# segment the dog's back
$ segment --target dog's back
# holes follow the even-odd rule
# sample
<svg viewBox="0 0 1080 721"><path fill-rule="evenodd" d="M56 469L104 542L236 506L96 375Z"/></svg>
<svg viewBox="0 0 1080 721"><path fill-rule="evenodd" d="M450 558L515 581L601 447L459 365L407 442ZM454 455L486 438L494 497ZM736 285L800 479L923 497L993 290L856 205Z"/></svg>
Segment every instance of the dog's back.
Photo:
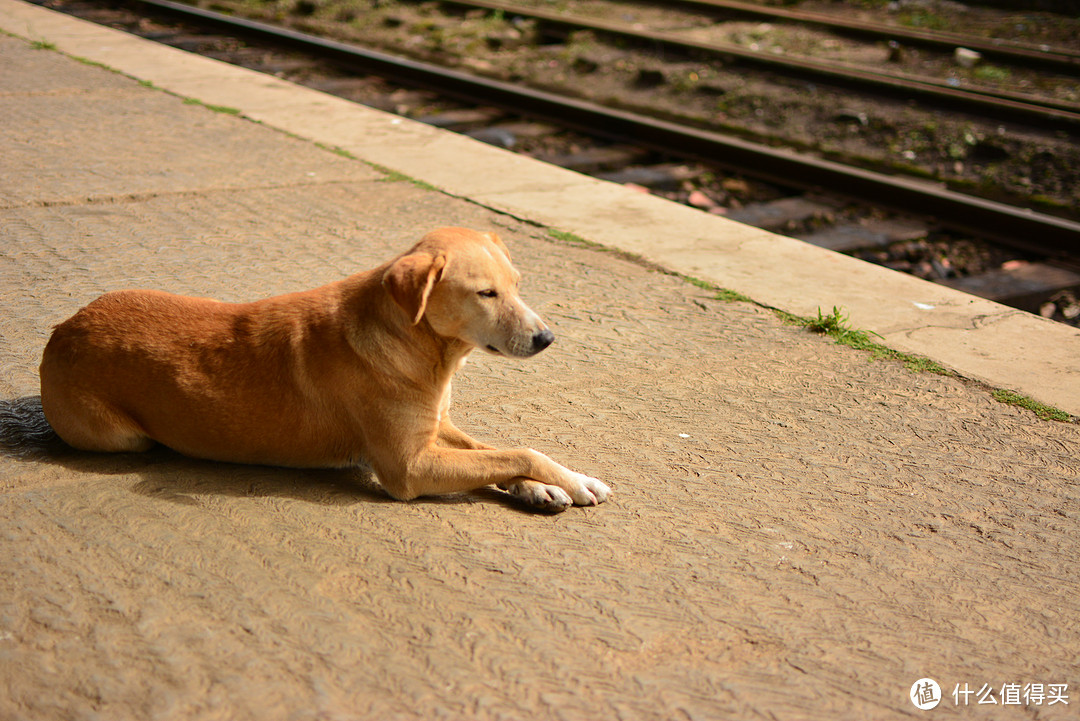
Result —
<svg viewBox="0 0 1080 721"><path fill-rule="evenodd" d="M323 319L329 288L247 304L231 304L146 290L119 291L103 295L56 328L45 349L40 369L42 404L47 420L62 438L77 449L100 451L141 451L158 441L182 453L218 460L294 465L344 465L350 454L345 448L334 453L322 446L330 435L331 414L312 412L311 404L324 405L327 399L305 394L305 376L315 370L304 366L310 357L297 344L330 344L343 339ZM334 349L325 346L326 355L332 358Z"/></svg>

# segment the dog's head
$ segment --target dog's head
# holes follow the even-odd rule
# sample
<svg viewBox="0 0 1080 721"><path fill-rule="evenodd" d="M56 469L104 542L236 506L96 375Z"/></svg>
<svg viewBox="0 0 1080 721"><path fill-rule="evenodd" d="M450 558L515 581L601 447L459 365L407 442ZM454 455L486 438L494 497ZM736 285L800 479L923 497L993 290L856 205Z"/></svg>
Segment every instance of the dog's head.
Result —
<svg viewBox="0 0 1080 721"><path fill-rule="evenodd" d="M507 248L495 233L483 233L461 228L443 228L427 234L411 251L393 261L381 280L393 299L408 315L414 326L424 321L440 336L459 340L498 355L526 357L536 354L551 344L555 337L540 318L521 301L518 292L520 273L513 268Z"/></svg>

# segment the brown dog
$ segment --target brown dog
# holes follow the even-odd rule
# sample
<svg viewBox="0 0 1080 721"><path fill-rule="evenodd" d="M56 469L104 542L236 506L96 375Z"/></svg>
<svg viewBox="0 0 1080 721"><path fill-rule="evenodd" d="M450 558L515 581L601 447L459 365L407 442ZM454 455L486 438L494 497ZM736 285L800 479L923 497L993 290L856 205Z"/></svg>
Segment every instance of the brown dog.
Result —
<svg viewBox="0 0 1080 721"><path fill-rule="evenodd" d="M144 451L157 442L190 456L223 461L302 467L346 467L368 462L386 490L398 499L476 489L492 482L534 505L555 510L604 502L611 490L599 480L568 470L534 449L497 450L471 439L449 420L451 377L475 348L510 357L530 357L550 345L554 334L518 297L519 275L498 235L446 227L429 234L406 253L379 267L315 289L240 305L146 290L121 290L104 295L55 328L40 365L42 404L46 418L62 439L76 448L97 451Z"/></svg>

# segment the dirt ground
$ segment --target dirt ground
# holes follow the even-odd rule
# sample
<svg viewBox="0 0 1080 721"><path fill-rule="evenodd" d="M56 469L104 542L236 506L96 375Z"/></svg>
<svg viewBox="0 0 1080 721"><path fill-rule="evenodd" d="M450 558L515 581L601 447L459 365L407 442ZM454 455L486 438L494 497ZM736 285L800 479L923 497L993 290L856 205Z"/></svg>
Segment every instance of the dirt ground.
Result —
<svg viewBox="0 0 1080 721"><path fill-rule="evenodd" d="M406 182L392 182L360 163L238 118L222 115L10 38L0 38L0 55L14 68L43 63L24 86L14 71L1 79L0 143L12 149L12 172L0 177L4 229L0 259L0 717L6 719L868 719L918 715L907 694L915 680L932 677L941 687L940 718L1074 719L1080 685L1080 468L1077 425L1043 422L960 379L911 372L789 326L756 305L718 301L708 291L609 253L555 242L545 230ZM163 451L113 456L66 452L38 432L36 363L51 326L106 289L139 285L239 301L325 283L396 254L427 228L445 224L498 229L525 276L523 297L552 324L558 341L530 362L477 356L455 386L455 419L474 436L501 446L529 445L614 486L611 502L554 516L529 512L495 490L408 503L393 502L362 472L315 472L201 462ZM984 706L967 689L1001 700ZM1007 706L1013 686L1030 694Z"/></svg>

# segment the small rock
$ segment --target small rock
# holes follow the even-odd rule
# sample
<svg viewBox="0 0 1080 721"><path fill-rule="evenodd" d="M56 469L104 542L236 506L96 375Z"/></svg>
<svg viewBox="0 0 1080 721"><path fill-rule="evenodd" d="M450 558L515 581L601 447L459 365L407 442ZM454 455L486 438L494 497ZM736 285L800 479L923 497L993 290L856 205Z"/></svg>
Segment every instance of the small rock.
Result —
<svg viewBox="0 0 1080 721"><path fill-rule="evenodd" d="M995 139L983 139L976 142L971 151L971 156L975 161L990 162L997 162L1005 160L1009 158L1011 154L1006 144Z"/></svg>
<svg viewBox="0 0 1080 721"><path fill-rule="evenodd" d="M694 86L694 90L699 94L712 97L719 97L727 94L728 90L717 82L707 82L701 82Z"/></svg>
<svg viewBox="0 0 1080 721"><path fill-rule="evenodd" d="M482 73L493 73L495 69L494 64L486 60L478 58L466 57L461 62L463 67Z"/></svg>
<svg viewBox="0 0 1080 721"><path fill-rule="evenodd" d="M514 27L507 27L488 33L485 40L489 48L493 50L508 49L513 49L524 44L523 33Z"/></svg>
<svg viewBox="0 0 1080 721"><path fill-rule="evenodd" d="M517 139L513 132L500 128L485 128L472 131L466 133L469 137L487 144L506 149L512 149L517 143Z"/></svg>
<svg viewBox="0 0 1080 721"><path fill-rule="evenodd" d="M635 82L636 85L641 88L652 88L665 84L666 80L664 73L661 70L644 68L639 70Z"/></svg>
<svg viewBox="0 0 1080 721"><path fill-rule="evenodd" d="M868 115L864 112L848 110L842 110L835 116L835 120L840 122L855 123L864 127L868 125Z"/></svg>
<svg viewBox="0 0 1080 721"><path fill-rule="evenodd" d="M905 54L902 46L896 40L890 40L888 44L889 52L887 60L891 63L902 63L905 59Z"/></svg>
<svg viewBox="0 0 1080 721"><path fill-rule="evenodd" d="M716 201L700 190L694 190L689 194L687 202L692 206L703 209L708 210L717 206Z"/></svg>
<svg viewBox="0 0 1080 721"><path fill-rule="evenodd" d="M982 56L979 52L961 47L957 47L954 52L954 59L961 67L971 69L981 61Z"/></svg>
<svg viewBox="0 0 1080 721"><path fill-rule="evenodd" d="M571 67L576 72L580 74L591 74L599 69L599 64L597 61L590 58L578 56L573 62Z"/></svg>
<svg viewBox="0 0 1080 721"><path fill-rule="evenodd" d="M749 186L746 181L740 178L726 178L721 181L721 185L727 192L738 195L746 195L749 191Z"/></svg>

